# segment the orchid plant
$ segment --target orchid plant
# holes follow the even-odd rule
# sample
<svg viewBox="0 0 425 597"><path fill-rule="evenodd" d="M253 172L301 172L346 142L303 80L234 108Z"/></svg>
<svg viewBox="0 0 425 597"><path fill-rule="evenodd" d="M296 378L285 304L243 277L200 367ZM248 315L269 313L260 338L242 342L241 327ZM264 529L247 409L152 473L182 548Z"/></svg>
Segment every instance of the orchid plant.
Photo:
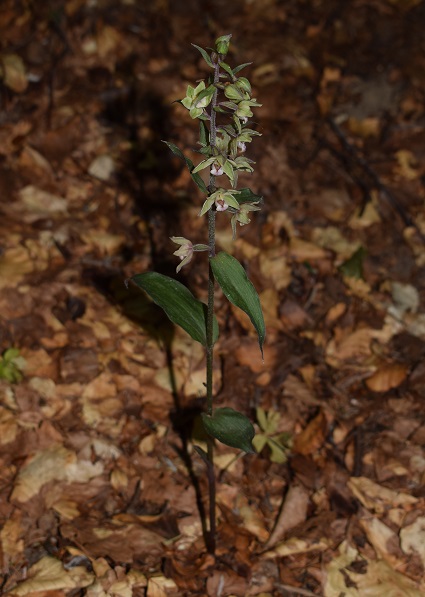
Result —
<svg viewBox="0 0 425 597"><path fill-rule="evenodd" d="M247 188L237 188L239 175L253 172L253 161L244 156L248 145L259 133L250 128L249 120L253 115L252 108L261 106L253 96L250 81L239 74L250 62L232 68L224 61L228 53L231 35L223 35L216 40L214 49L206 50L194 44L211 70L210 76L195 87L188 85L185 97L178 102L188 110L191 118L199 120L199 153L203 157L197 166L172 143L165 141L173 153L184 161L193 180L205 196L198 215L207 219L208 243L196 244L181 236L170 237L179 248L173 254L181 259L176 269L177 273L192 260L196 252L208 252L208 305L196 299L184 285L174 279L156 272L145 272L132 277L131 281L148 294L165 312L172 322L179 325L195 340L206 348L206 402L202 420L208 439L206 452L198 446L194 447L206 463L209 487L209 529L206 545L211 552L215 551L216 517L214 459L214 440L249 453L254 453L252 443L255 433L254 427L246 416L230 407L213 408L213 366L214 348L219 332L214 310L215 287L217 283L229 301L248 315L257 333L259 346L262 354L265 335L265 325L259 298L243 267L235 257L223 251L216 253L216 220L217 212L230 217L233 240L236 236L237 226L249 225L251 212L259 211L262 198ZM209 168L208 186L199 173ZM223 186L219 186L215 180L224 176Z"/></svg>

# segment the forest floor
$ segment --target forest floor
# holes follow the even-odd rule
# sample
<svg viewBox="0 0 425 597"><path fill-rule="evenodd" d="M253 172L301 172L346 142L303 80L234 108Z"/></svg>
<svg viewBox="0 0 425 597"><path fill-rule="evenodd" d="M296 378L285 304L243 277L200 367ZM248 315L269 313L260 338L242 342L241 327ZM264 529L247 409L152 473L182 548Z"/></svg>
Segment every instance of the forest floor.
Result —
<svg viewBox="0 0 425 597"><path fill-rule="evenodd" d="M187 1L69 0L46 2L3 0L0 10L1 47L0 216L0 593L13 596L263 596L297 595L419 597L425 595L425 100L424 3L417 0ZM202 443L198 422L203 408L204 350L165 320L140 291L125 288L126 278L149 269L175 276L176 260L170 235L206 242L205 221L197 216L201 199L187 171L161 140L172 141L188 154L196 146L197 128L176 100L184 97L187 85L209 74L193 43L206 47L227 32L233 34L229 64L254 63L245 70L263 107L256 110L254 127L262 134L246 154L256 161L255 173L241 181L264 197L264 206L233 242L226 215L218 222L218 245L242 261L260 296L268 329L263 363L249 323L217 293L220 338L217 344L215 387L217 406L233 406L251 418L268 443L259 454L236 458L238 451L216 443L218 536L215 558L205 550L203 512L207 506L206 468L192 446ZM178 275L199 298L206 299L205 259L200 256Z"/></svg>

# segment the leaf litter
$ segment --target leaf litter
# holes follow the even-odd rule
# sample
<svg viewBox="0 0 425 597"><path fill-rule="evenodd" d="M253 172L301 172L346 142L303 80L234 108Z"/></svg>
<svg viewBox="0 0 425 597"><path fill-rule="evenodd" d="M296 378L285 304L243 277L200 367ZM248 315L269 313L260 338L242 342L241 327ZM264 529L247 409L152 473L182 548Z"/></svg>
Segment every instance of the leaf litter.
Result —
<svg viewBox="0 0 425 597"><path fill-rule="evenodd" d="M214 2L214 10L191 2L191 17L167 1L136 8L132 2L103 2L87 11L83 2L66 1L54 17L42 3L21 8L6 0L0 14L3 32L0 66L5 114L1 138L0 350L4 364L12 348L20 375L0 379L0 575L3 594L68 596L257 595L423 595L424 579L425 377L424 252L423 55L416 50L421 39L422 3L380 0L369 7L358 1L340 7L338 16L326 5L304 6L294 3ZM264 366L244 313L229 324L225 308L218 311L221 334L215 387L220 407L236 406L252 420L261 408L264 426L255 425L258 438L275 412L271 438L289 438L282 459L263 440L261 454L238 458L235 449L217 446L219 535L216 562L205 551L201 513L205 489L203 464L193 445L203 446L197 421L202 411L203 379L200 349L165 321L154 307L124 287L125 280L160 259L167 274L173 267L168 239L179 231L201 237L203 233L189 214L198 212L199 197L185 171L165 153L160 141L170 130L186 150L193 145L193 130L182 127L179 107L170 103L182 94L196 56L187 55L187 38L204 46L225 30L232 31L240 61L254 60L254 80L265 109L257 126L263 134L254 189L265 197L265 214L232 245L228 222L216 232L222 249L241 258L260 293L267 326ZM191 290L204 301L202 277L195 261L188 275ZM212 32L198 30L207 17Z"/></svg>

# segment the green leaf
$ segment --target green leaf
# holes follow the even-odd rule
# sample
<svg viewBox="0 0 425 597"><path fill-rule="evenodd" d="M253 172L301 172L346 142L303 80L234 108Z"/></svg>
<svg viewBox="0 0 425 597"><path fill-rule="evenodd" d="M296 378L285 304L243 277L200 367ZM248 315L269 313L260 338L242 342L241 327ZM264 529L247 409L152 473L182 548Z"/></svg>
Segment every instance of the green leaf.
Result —
<svg viewBox="0 0 425 597"><path fill-rule="evenodd" d="M254 63L250 62L249 63L245 63L238 66L233 69L233 74L235 75L244 68Z"/></svg>
<svg viewBox="0 0 425 597"><path fill-rule="evenodd" d="M216 408L212 416L203 413L202 418L205 429L208 434L226 445L242 450L248 453L255 453L252 445L252 441L255 435L255 431L253 426L247 417L231 408L228 407Z"/></svg>
<svg viewBox="0 0 425 597"><path fill-rule="evenodd" d="M220 62L220 67L229 74L232 80L233 80L233 72L231 68L228 64L224 62Z"/></svg>
<svg viewBox="0 0 425 597"><path fill-rule="evenodd" d="M204 121L200 119L199 123L200 131L200 144L204 147L209 145L209 130Z"/></svg>
<svg viewBox="0 0 425 597"><path fill-rule="evenodd" d="M230 302L244 311L249 317L257 332L259 345L263 357L263 347L265 336L265 328L264 319L260 302L258 295L254 287L248 278L244 269L237 259L225 252L220 252L215 257L210 258L210 262L214 276L226 296Z"/></svg>
<svg viewBox="0 0 425 597"><path fill-rule="evenodd" d="M239 193L237 197L239 203L245 203L262 202L263 198L263 197L252 192L251 189L247 188L242 188Z"/></svg>
<svg viewBox="0 0 425 597"><path fill-rule="evenodd" d="M271 462L274 462L280 464L285 463L288 459L288 447L282 446L272 438L268 438L267 443L271 451L270 458Z"/></svg>
<svg viewBox="0 0 425 597"><path fill-rule="evenodd" d="M216 157L211 157L201 162L194 168L193 173L196 173L206 168L214 162L216 161Z"/></svg>
<svg viewBox="0 0 425 597"><path fill-rule="evenodd" d="M263 434L256 434L254 438L253 439L252 443L256 451L259 453L263 450L267 443L267 439L269 438Z"/></svg>
<svg viewBox="0 0 425 597"><path fill-rule="evenodd" d="M189 290L182 284L176 280L167 276L154 272L146 272L132 277L131 281L148 294L155 303L163 309L170 320L174 323L181 326L193 339L206 346L207 342L206 334L207 306L203 303L195 298ZM218 337L218 325L216 319L214 319L213 341L215 342Z"/></svg>
<svg viewBox="0 0 425 597"><path fill-rule="evenodd" d="M363 261L367 253L367 252L362 245L352 254L350 258L340 265L339 269L344 276L351 277L358 279L363 279Z"/></svg>
<svg viewBox="0 0 425 597"><path fill-rule="evenodd" d="M192 178L199 188L206 194L208 194L207 188L201 176L197 173L193 174L194 166L193 162L183 154L183 153L176 145L172 143L167 141L163 141L175 155L184 161L190 173Z"/></svg>
<svg viewBox="0 0 425 597"><path fill-rule="evenodd" d="M201 47L197 45L192 43L191 45L197 49L201 54L204 59L210 67L214 68L214 64L212 62L210 57L206 51Z"/></svg>

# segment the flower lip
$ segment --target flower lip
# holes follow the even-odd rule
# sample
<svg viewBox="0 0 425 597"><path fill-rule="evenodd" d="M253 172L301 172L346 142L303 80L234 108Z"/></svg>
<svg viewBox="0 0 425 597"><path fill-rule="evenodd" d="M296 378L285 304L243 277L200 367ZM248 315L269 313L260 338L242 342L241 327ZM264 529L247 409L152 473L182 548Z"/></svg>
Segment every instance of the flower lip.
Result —
<svg viewBox="0 0 425 597"><path fill-rule="evenodd" d="M215 176L219 176L223 175L223 171L224 172L222 167L220 164L214 163L210 171L211 175Z"/></svg>
<svg viewBox="0 0 425 597"><path fill-rule="evenodd" d="M217 211L224 211L228 209L228 204L223 200L225 199L217 199L215 202L216 207Z"/></svg>

